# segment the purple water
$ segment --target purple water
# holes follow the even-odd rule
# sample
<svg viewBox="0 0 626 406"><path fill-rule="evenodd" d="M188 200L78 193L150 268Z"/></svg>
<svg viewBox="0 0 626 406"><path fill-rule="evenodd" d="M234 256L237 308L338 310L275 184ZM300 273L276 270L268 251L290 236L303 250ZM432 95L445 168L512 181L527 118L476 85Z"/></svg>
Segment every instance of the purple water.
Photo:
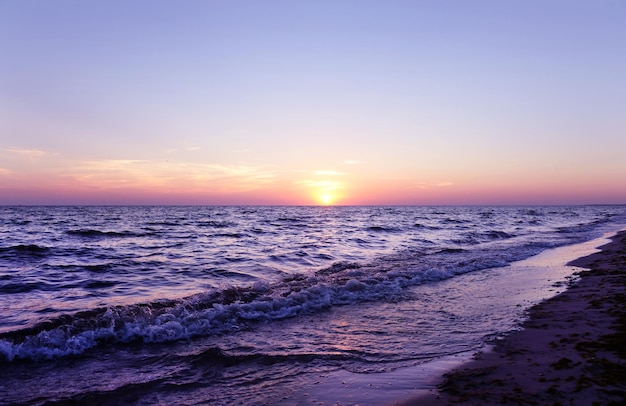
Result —
<svg viewBox="0 0 626 406"><path fill-rule="evenodd" d="M0 207L0 402L27 404L76 402L99 404L274 404L280 399L288 403L293 387L338 370L367 374L395 369L477 348L488 338L513 327L523 315L524 307L492 300L515 286L516 277L499 268L552 247L587 241L626 224L626 206L569 206L565 207Z"/></svg>

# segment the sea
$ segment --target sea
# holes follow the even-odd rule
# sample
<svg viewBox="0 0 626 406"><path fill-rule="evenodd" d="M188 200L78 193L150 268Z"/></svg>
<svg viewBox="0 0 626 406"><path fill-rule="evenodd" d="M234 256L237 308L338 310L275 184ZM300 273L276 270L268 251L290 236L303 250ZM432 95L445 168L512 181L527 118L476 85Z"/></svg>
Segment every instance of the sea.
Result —
<svg viewBox="0 0 626 406"><path fill-rule="evenodd" d="M0 206L0 405L92 404L97 405L301 405L330 404L315 387L343 373L366 378L414 367L475 350L519 327L529 307L563 290L580 268L521 266L514 265L547 250L590 241L626 227L626 206L430 206L402 207L116 206ZM379 396L354 389L349 400L334 404L382 404Z"/></svg>

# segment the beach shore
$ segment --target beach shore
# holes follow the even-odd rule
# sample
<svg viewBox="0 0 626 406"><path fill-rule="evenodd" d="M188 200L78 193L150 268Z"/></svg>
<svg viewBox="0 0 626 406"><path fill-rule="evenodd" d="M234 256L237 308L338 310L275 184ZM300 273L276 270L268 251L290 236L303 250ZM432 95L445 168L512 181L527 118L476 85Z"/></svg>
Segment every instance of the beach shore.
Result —
<svg viewBox="0 0 626 406"><path fill-rule="evenodd" d="M580 278L564 292L532 308L522 330L512 332L499 342L489 351L477 354L472 361L445 375L437 390L422 396L393 404L402 406L467 404L472 405L500 404L539 405L591 405L624 404L626 400L626 318L626 232L622 231L611 238L612 242L601 247L601 251L574 261L567 264L588 269L580 272Z"/></svg>

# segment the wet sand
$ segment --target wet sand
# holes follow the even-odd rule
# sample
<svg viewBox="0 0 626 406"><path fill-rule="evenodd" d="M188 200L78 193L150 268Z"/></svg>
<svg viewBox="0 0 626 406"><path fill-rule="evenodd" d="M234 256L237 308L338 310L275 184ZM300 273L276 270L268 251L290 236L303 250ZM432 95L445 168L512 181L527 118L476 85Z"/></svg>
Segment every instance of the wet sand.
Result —
<svg viewBox="0 0 626 406"><path fill-rule="evenodd" d="M406 401L391 403L395 405L454 405L458 404L477 405L501 404L528 405L593 405L626 404L626 232L622 231L612 238L612 242L601 247L600 252L573 261L568 264L589 269L580 272L580 278L564 292L532 308L522 330L512 332L496 344L491 351L477 354L474 360L446 375L436 391Z"/></svg>

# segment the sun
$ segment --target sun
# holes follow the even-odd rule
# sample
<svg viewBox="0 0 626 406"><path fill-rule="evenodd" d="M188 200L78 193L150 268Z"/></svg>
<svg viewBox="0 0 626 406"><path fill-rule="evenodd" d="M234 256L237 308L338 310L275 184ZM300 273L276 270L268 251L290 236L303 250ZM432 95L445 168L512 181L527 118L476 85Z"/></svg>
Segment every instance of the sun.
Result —
<svg viewBox="0 0 626 406"><path fill-rule="evenodd" d="M343 189L345 188L344 183L337 180L327 179L310 179L296 182L303 185L308 189L308 198L311 203L315 202L317 205L326 206L334 205L343 199Z"/></svg>
<svg viewBox="0 0 626 406"><path fill-rule="evenodd" d="M318 198L319 200L322 205L331 205L335 199L335 198L332 194L328 193L324 193L318 196Z"/></svg>

